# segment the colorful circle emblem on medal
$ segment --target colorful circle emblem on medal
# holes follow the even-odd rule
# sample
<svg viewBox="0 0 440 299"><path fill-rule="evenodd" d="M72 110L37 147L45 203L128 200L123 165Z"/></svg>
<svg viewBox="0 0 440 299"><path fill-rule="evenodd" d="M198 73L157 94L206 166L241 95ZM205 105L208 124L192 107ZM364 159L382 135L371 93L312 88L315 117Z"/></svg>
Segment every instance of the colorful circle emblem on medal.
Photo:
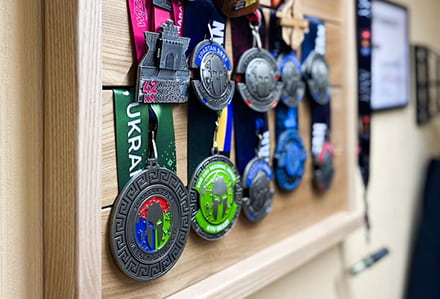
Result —
<svg viewBox="0 0 440 299"><path fill-rule="evenodd" d="M110 236L111 250L114 258L121 271L131 278L140 281L149 281L160 277L169 271L177 261L184 249L190 229L190 218L189 199L187 190L178 177L170 170L157 166L152 166L133 177L120 193L112 210L110 226Z"/></svg>
<svg viewBox="0 0 440 299"><path fill-rule="evenodd" d="M305 85L302 79L301 67L298 58L292 53L280 55L277 62L280 67L281 76L283 84L283 88L281 96L281 99L286 106L291 107L297 107L302 100L304 96L305 92Z"/></svg>
<svg viewBox="0 0 440 299"><path fill-rule="evenodd" d="M221 155L214 155L204 160L197 168L190 182L189 189L191 201L192 215L192 226L194 231L201 237L208 240L216 240L228 233L235 223L240 212L241 206L242 189L240 183L240 176L237 170L230 160L226 157Z"/></svg>
<svg viewBox="0 0 440 299"><path fill-rule="evenodd" d="M303 70L306 75L307 79L307 83L310 93L312 97L318 104L323 105L329 103L330 99L329 69L328 65L323 55L317 53L313 50L307 58L303 65Z"/></svg>
<svg viewBox="0 0 440 299"><path fill-rule="evenodd" d="M275 173L278 186L285 191L291 191L297 188L303 177L305 169L305 163L307 156L303 143L299 135L297 130L290 129L283 132L278 139L278 143L274 157L275 167Z"/></svg>
<svg viewBox="0 0 440 299"><path fill-rule="evenodd" d="M248 196L249 197L243 199L243 210L248 219L254 222L258 222L264 219L271 210L274 192L270 189L270 184L273 178L273 173L271 167L264 159L259 158L255 158L249 162L246 167L243 175L242 182L243 187Z"/></svg>
<svg viewBox="0 0 440 299"><path fill-rule="evenodd" d="M242 54L242 55L237 66L237 76L236 74L237 87L241 96L247 105L254 110L260 112L265 112L275 107L277 104L280 98L283 85L280 79L280 74L276 62L269 52L261 48L251 48Z"/></svg>
<svg viewBox="0 0 440 299"><path fill-rule="evenodd" d="M235 88L235 82L230 80L229 79L229 73L232 69L232 64L225 50L216 42L208 40L205 40L196 45L190 62L191 68L198 69L198 74L195 75L201 78L194 78L191 82L198 99L209 108L216 111L222 110L225 107L231 102Z"/></svg>

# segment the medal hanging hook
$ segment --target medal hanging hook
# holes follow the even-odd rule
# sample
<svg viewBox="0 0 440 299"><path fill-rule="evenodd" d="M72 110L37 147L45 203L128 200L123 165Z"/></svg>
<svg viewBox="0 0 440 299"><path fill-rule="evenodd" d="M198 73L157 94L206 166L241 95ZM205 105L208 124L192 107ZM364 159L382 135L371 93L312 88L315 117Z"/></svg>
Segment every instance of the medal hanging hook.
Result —
<svg viewBox="0 0 440 299"><path fill-rule="evenodd" d="M149 160L157 161L158 157L158 153L157 148L156 139L158 127L158 120L156 114L152 108L150 106L149 111Z"/></svg>
<svg viewBox="0 0 440 299"><path fill-rule="evenodd" d="M207 26L208 26L209 36L209 41L212 45L213 39L213 33L212 28L210 23L208 23Z"/></svg>
<svg viewBox="0 0 440 299"><path fill-rule="evenodd" d="M256 10L255 12L248 16L249 24L249 26L251 30L253 37L253 47L262 48L262 44L260 35L259 31L261 24L261 18L262 18L260 10Z"/></svg>

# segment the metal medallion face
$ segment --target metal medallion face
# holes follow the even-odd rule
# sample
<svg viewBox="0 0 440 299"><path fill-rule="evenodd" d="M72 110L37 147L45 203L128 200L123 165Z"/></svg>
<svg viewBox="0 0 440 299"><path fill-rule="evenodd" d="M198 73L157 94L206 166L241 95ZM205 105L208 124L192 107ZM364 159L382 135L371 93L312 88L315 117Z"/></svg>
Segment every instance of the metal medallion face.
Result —
<svg viewBox="0 0 440 299"><path fill-rule="evenodd" d="M113 256L121 271L131 278L140 281L149 281L160 277L169 271L174 265L180 256L185 246L190 228L190 214L188 191L178 177L170 170L157 166L153 166L141 172L132 178L119 194L112 211L110 226L110 243Z"/></svg>
<svg viewBox="0 0 440 299"><path fill-rule="evenodd" d="M260 112L265 112L275 107L280 99L283 84L280 80L280 73L276 62L269 52L261 48L251 48L241 55L237 68L237 87L241 96L247 105L254 110Z"/></svg>
<svg viewBox="0 0 440 299"><path fill-rule="evenodd" d="M294 54L290 53L291 54L282 54L278 59L278 64L280 69L282 82L283 82L283 88L282 92L281 99L286 106L291 107L297 107L299 102L303 99L305 91L305 85L302 79L302 74L300 64L298 60Z"/></svg>
<svg viewBox="0 0 440 299"><path fill-rule="evenodd" d="M146 43L148 51L141 61L138 66L136 93L136 98L139 103L180 103L187 102L188 98L188 90L190 82L190 75L185 54L189 44L190 38L178 37L178 27L174 25L172 19L161 25L162 33L145 32Z"/></svg>
<svg viewBox="0 0 440 299"><path fill-rule="evenodd" d="M274 192L271 190L270 183L273 178L273 173L269 164L263 158L255 158L249 162L245 169L242 180L243 187L248 195L248 198L243 198L243 209L248 219L254 222L258 222L265 218L265 217L271 210Z"/></svg>
<svg viewBox="0 0 440 299"><path fill-rule="evenodd" d="M297 188L301 181L305 170L305 163L307 158L307 154L300 136L296 129L290 129L281 133L281 134L278 140L276 151L274 157L275 167L275 173L278 186L285 191L291 191Z"/></svg>
<svg viewBox="0 0 440 299"><path fill-rule="evenodd" d="M220 155L214 155L204 160L197 168L188 187L190 195L192 212L192 229L201 237L208 240L216 240L228 233L236 221L240 212L241 206L242 189L240 183L240 177L238 171L232 163L227 157Z"/></svg>
<svg viewBox="0 0 440 299"><path fill-rule="evenodd" d="M216 111L220 111L231 102L235 88L235 82L230 80L229 79L229 73L232 69L232 64L225 50L220 45L213 41L205 40L197 45L194 50L190 64L192 69L198 69L200 80L193 79L191 83L199 100L209 108Z"/></svg>
<svg viewBox="0 0 440 299"><path fill-rule="evenodd" d="M323 105L327 104L330 100L329 68L327 63L324 57L316 52L312 52L308 57L303 65L303 71L308 75L307 83L312 97L318 104Z"/></svg>
<svg viewBox="0 0 440 299"><path fill-rule="evenodd" d="M332 145L327 141L323 146L321 153L316 157L314 157L314 167L315 165L314 175L315 185L319 191L325 191L330 188L333 181L334 173L334 166L333 162L334 158L334 153Z"/></svg>

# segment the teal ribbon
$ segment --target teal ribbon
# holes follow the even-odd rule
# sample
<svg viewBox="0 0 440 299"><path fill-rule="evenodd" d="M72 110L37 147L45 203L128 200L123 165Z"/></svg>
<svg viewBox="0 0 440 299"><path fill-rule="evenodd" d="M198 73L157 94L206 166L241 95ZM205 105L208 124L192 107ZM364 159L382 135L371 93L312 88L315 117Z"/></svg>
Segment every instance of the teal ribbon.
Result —
<svg viewBox="0 0 440 299"><path fill-rule="evenodd" d="M157 136L156 141L158 153L158 164L175 172L176 170L176 158L174 128L172 110L172 104L153 105L149 106L135 101L135 91L132 89L114 89L114 95L115 125L118 186L120 191L134 175L143 170L148 159L148 149L149 109L152 109L157 116L158 124Z"/></svg>

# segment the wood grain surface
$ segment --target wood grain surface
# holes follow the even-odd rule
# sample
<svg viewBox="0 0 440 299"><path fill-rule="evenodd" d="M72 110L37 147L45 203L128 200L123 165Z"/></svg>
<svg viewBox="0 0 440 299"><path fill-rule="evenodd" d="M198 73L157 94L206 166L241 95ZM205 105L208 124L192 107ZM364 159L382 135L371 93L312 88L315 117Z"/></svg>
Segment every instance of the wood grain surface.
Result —
<svg viewBox="0 0 440 299"><path fill-rule="evenodd" d="M305 14L320 17L327 21L327 56L331 70L332 96L332 141L335 147L335 164L336 172L332 190L321 195L314 191L312 184L312 162L308 159L304 179L297 191L286 193L276 190L272 213L261 224L253 225L241 217L237 224L225 238L215 242L202 240L192 233L182 256L173 269L164 277L148 283L135 282L123 275L112 259L108 243L108 220L112 205L118 193L117 186L113 100L112 90L102 90L102 203L102 293L104 297L144 297L159 298L172 295L186 297L205 293L206 297L219 295L224 291L232 297L244 296L272 281L263 274L266 282L258 278L255 285L245 280L260 272L266 272L274 277L278 277L299 266L329 246L341 241L349 232L361 224L361 216L350 211L353 179L349 174L354 166L354 153L355 132L353 128L355 107L352 102L353 88L347 84L354 64L346 54L355 45L346 39L346 12L343 8L346 0L333 1L329 0L321 1L314 0L304 2ZM102 38L103 86L134 86L135 74L134 59L130 37L126 1L103 0L103 34ZM174 112L176 135L178 176L186 183L188 178L186 172L187 124L186 105L175 105ZM310 102L300 104L300 129L306 148L310 154ZM276 256L259 267L255 261L267 255L269 251ZM289 253L283 256L281 244L290 244ZM270 128L274 134L274 114L269 112ZM247 265L256 265L241 275L236 272ZM288 258L299 258L295 263L289 264ZM276 144L273 133L272 144Z"/></svg>
<svg viewBox="0 0 440 299"><path fill-rule="evenodd" d="M0 298L43 298L43 149L43 91L42 80L43 62L41 58L43 53L41 1L26 0L22 1L0 1L0 173Z"/></svg>
<svg viewBox="0 0 440 299"><path fill-rule="evenodd" d="M44 135L45 140L44 157L44 194L45 198L44 231L44 298L97 298L101 296L101 230L100 221L101 175L101 136L102 132L101 73L101 0L92 1L78 0L76 1L44 1L45 30L44 111L45 120Z"/></svg>

